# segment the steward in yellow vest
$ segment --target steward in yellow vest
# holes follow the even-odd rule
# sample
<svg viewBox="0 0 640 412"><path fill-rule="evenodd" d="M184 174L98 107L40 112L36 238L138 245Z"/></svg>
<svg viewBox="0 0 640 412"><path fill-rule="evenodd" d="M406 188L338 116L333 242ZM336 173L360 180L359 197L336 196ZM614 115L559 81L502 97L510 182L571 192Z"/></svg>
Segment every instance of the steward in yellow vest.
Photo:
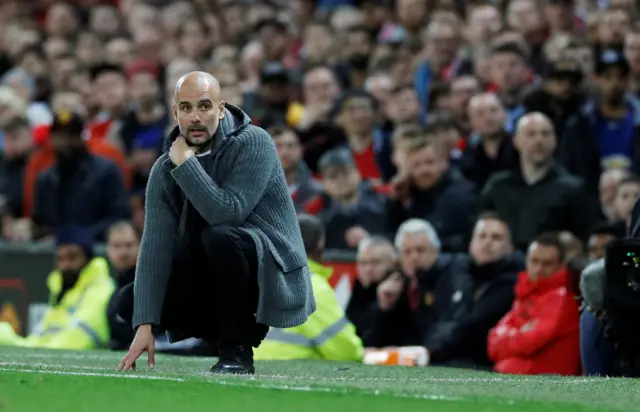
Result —
<svg viewBox="0 0 640 412"><path fill-rule="evenodd" d="M62 229L57 235L56 256L57 269L50 274L47 280L51 306L33 332L25 338L17 335L7 323L0 323L0 345L6 345L55 349L74 349L78 350L99 348L105 346L109 339L109 328L106 313L107 304L115 289L114 283L110 275L106 259L93 256L91 237L84 229L76 227Z"/></svg>
<svg viewBox="0 0 640 412"><path fill-rule="evenodd" d="M357 335L354 326L348 321L342 308L336 298L335 293L329 282L333 269L321 265L310 258L308 262L310 268L313 291L316 302L316 310L305 323L297 327L282 329L272 327L260 347L254 350L254 356L256 360L322 359L329 360L362 362L364 351L362 341ZM305 247L309 256L317 256L321 255L324 243L324 235L320 221L313 216L301 214L298 218Z"/></svg>

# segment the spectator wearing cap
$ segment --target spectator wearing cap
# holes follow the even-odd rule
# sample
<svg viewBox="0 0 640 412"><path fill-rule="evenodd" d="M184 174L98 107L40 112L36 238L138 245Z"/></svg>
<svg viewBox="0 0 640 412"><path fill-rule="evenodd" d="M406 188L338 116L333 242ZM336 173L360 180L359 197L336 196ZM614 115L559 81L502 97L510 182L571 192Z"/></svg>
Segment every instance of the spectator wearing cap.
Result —
<svg viewBox="0 0 640 412"><path fill-rule="evenodd" d="M285 174L290 193L297 211L301 211L307 202L322 191L321 185L313 179L311 172L305 163L302 157L302 147L298 136L295 130L286 126L274 126L268 130L274 141L280 162Z"/></svg>
<svg viewBox="0 0 640 412"><path fill-rule="evenodd" d="M135 146L140 146L140 139L144 140L143 146L150 148L154 147L160 151L165 131L170 122L166 108L162 103L162 90L159 81L160 70L156 63L144 61L138 61L128 68L127 73L131 103L131 107L123 119L120 135L125 146L127 153L130 155Z"/></svg>
<svg viewBox="0 0 640 412"><path fill-rule="evenodd" d="M71 225L57 229L55 239L55 269L47 278L47 287L49 292L51 306L45 313L42 319L28 336L24 338L15 334L11 328L7 328L7 324L0 321L0 345L54 349L87 350L105 347L109 339L109 327L106 311L109 300L115 289L114 282L110 275L107 262L104 258L95 256L93 249L93 240L89 231L81 227Z"/></svg>
<svg viewBox="0 0 640 412"><path fill-rule="evenodd" d="M0 128L4 136L4 146L1 152L0 161L0 200L0 204L4 203L4 207L0 206L0 210L4 210L4 212L0 211L0 215L4 217L18 218L22 217L22 190L26 165L29 155L33 148L33 142L27 118L22 117L15 117L11 119Z"/></svg>
<svg viewBox="0 0 640 412"><path fill-rule="evenodd" d="M115 222L130 217L130 208L128 195L121 173L113 162L89 153L82 138L83 122L79 116L67 112L57 115L51 128L51 145L55 158L54 165L38 176L35 191L35 205L32 219L35 226L35 238L48 235L58 227L73 224L86 228L96 240L103 240L108 227Z"/></svg>
<svg viewBox="0 0 640 412"><path fill-rule="evenodd" d="M268 128L274 125L287 123L287 115L290 109L292 102L292 81L291 74L285 66L279 62L271 62L266 64L261 68L260 77L260 85L258 93L247 93L244 97L244 108L250 116L254 124L264 128Z"/></svg>
<svg viewBox="0 0 640 412"><path fill-rule="evenodd" d="M305 207L306 212L318 216L324 225L326 234L326 248L331 249L355 249L360 241L369 235L386 234L387 230L384 196L377 192L371 183L361 179L350 151L345 148L335 148L323 155L319 162L319 170L322 176L325 192L310 200Z"/></svg>
<svg viewBox="0 0 640 412"><path fill-rule="evenodd" d="M575 117L568 122L558 148L557 156L561 164L571 173L584 179L588 189L595 195L597 193L600 176L603 171L617 168L628 169L636 173L640 172L640 103L626 94L629 81L630 68L623 54L615 49L606 49L597 56L595 85L597 90L596 97L586 102Z"/></svg>
<svg viewBox="0 0 640 412"><path fill-rule="evenodd" d="M392 177L394 170L386 170L391 163L391 145L384 133L377 126L375 122L375 114L377 110L377 103L373 96L365 90L356 88L348 90L341 95L336 102L334 108L335 119L344 132L355 163L362 179L371 179L375 181L387 180Z"/></svg>
<svg viewBox="0 0 640 412"><path fill-rule="evenodd" d="M526 112L540 112L545 114L552 120L557 135L562 137L566 123L573 116L577 114L579 109L585 102L585 96L581 91L581 87L583 80L583 74L578 64L572 60L565 59L549 63L540 88L528 94L524 99L523 104Z"/></svg>
<svg viewBox="0 0 640 412"><path fill-rule="evenodd" d="M476 184L477 188L481 189L486 183L490 176L498 172L512 169L516 165L517 157L513 147L511 135L505 131L506 110L496 94L490 93L481 93L471 98L468 107L468 118L472 131L468 139L466 148L460 162L460 168L465 177Z"/></svg>
<svg viewBox="0 0 640 412"><path fill-rule="evenodd" d="M441 143L432 137L420 136L406 146L405 170L395 178L392 184L393 188L388 205L387 216L391 230L396 231L401 223L411 218L425 219L432 224L441 240L443 251L448 252L464 251L476 214L477 190L473 184L464 178L457 169L451 168L448 152Z"/></svg>

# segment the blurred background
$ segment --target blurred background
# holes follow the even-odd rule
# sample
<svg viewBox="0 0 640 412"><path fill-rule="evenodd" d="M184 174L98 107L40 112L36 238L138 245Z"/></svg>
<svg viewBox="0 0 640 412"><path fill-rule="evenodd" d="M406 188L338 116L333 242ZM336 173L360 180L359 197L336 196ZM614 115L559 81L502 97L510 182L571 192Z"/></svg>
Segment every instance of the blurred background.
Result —
<svg viewBox="0 0 640 412"><path fill-rule="evenodd" d="M171 108L176 80L192 70L208 71L220 80L223 100L246 111L254 123L271 132L297 211L318 216L325 229L324 264L333 268L330 285L367 348L421 344L443 362L463 359L463 364L491 368L500 355L488 355L487 336L513 304L518 272L542 270L549 275L562 271L560 282L578 306L580 300L579 275L586 264L603 256L607 242L624 234L640 189L640 31L637 2L630 0L518 0L484 1L430 0L141 0L3 1L0 8L0 319L11 323L18 334L27 335L49 307L51 288L47 283L48 272L68 264L55 232L66 225L78 225L91 233L91 244L72 238L92 253L85 258L108 253L111 276L121 285L132 279L144 214L145 187L151 166L161 153L164 135L175 125ZM477 329L475 341L459 334L441 342L430 329L434 307L449 300L462 305L437 309L450 328ZM552 249L551 263L530 254L536 240ZM577 317L570 317L565 329L577 336ZM437 285L439 276L458 280L445 288ZM369 316L371 304L389 317ZM579 357L578 341L573 339L568 351ZM569 372L581 373L577 362Z"/></svg>

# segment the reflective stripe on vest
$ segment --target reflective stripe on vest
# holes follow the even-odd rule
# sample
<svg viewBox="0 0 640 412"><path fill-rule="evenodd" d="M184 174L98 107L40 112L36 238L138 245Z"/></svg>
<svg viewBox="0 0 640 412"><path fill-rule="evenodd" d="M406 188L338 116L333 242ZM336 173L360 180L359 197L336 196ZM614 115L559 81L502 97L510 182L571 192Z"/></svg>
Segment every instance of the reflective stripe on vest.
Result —
<svg viewBox="0 0 640 412"><path fill-rule="evenodd" d="M286 343L307 347L317 347L322 345L341 332L342 329L349 324L349 320L344 316L326 328L314 339L310 339L301 334L289 332L285 329L275 328L271 328L265 339Z"/></svg>

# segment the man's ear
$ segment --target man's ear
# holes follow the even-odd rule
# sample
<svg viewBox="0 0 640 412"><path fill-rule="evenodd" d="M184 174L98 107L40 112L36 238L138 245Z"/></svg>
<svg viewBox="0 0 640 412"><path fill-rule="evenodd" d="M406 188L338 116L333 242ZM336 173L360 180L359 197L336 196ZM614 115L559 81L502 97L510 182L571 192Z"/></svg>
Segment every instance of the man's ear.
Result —
<svg viewBox="0 0 640 412"><path fill-rule="evenodd" d="M225 101L221 101L219 104L219 112L220 110L219 119L222 120L225 116L225 107L226 103Z"/></svg>
<svg viewBox="0 0 640 412"><path fill-rule="evenodd" d="M174 117L174 118L177 122L178 119L177 112L177 107L174 103L172 106L172 113Z"/></svg>

